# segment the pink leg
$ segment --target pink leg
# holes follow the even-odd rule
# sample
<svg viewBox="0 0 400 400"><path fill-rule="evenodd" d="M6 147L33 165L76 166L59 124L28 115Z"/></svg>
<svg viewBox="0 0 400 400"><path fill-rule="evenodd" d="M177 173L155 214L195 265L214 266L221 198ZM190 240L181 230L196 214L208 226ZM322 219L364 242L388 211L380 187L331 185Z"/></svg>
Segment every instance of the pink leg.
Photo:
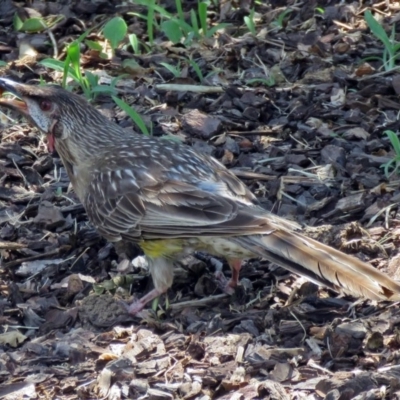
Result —
<svg viewBox="0 0 400 400"><path fill-rule="evenodd" d="M241 268L242 264L242 260L238 259L234 259L229 261L228 262L232 272L232 276L228 283L229 287L235 288L238 286L239 282L239 275Z"/></svg>
<svg viewBox="0 0 400 400"><path fill-rule="evenodd" d="M162 258L155 259L149 259L149 266L155 288L138 300L135 301L131 304L125 306L130 314L134 315L142 311L146 304L150 302L155 298L165 293L172 284L173 278L173 266L172 262L166 259Z"/></svg>
<svg viewBox="0 0 400 400"><path fill-rule="evenodd" d="M125 305L127 309L130 314L134 315L138 313L143 310L143 309L147 303L152 301L155 298L161 295L166 292L157 289L153 289L148 293L144 296L138 300L136 300L132 303L129 305L127 304Z"/></svg>
<svg viewBox="0 0 400 400"><path fill-rule="evenodd" d="M216 271L215 275L223 291L228 294L232 295L235 291L234 289L238 286L239 280L239 275L242 263L242 260L238 259L227 260L232 272L232 276L228 281L222 272L223 271Z"/></svg>

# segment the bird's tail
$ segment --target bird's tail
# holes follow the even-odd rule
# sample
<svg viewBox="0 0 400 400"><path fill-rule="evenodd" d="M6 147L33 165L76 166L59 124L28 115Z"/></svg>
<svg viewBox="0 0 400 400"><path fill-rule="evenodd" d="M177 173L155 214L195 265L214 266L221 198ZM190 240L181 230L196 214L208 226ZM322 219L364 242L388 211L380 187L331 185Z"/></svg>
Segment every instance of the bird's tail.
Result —
<svg viewBox="0 0 400 400"><path fill-rule="evenodd" d="M400 284L371 266L352 256L346 254L298 233L278 229L268 234L244 236L231 238L241 246L249 250L256 256L262 257L283 267L292 272L305 277L314 282L344 293L373 300L386 300L395 301L400 300Z"/></svg>

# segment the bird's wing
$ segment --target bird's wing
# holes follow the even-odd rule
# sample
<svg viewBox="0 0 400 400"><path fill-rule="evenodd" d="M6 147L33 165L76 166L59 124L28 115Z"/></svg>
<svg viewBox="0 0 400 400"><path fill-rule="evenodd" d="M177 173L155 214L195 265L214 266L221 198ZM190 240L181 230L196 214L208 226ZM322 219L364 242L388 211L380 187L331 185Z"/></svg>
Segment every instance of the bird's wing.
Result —
<svg viewBox="0 0 400 400"><path fill-rule="evenodd" d="M89 218L102 235L111 240L116 240L121 237L140 238L160 238L207 235L227 235L256 233L272 227L265 227L265 216L260 217L262 213L253 212L253 207L236 199L235 194L221 181L201 181L197 185L170 179L155 179L151 174L143 175L143 170L139 179L131 169L121 169L94 174L89 185L84 203Z"/></svg>

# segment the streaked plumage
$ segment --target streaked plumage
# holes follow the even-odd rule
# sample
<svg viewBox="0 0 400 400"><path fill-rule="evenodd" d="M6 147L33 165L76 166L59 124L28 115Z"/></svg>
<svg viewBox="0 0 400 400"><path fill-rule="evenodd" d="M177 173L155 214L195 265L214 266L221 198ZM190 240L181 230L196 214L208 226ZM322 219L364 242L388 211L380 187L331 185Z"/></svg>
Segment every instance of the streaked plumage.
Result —
<svg viewBox="0 0 400 400"><path fill-rule="evenodd" d="M197 153L188 146L163 140L130 134L107 119L80 97L57 87L40 87L18 84L6 79L0 79L0 87L18 95L24 102L0 100L0 104L18 109L47 135L50 144L54 144L67 170L73 186L87 212L89 219L102 235L110 241L128 240L139 244L150 260L151 271L156 289L149 293L130 309L136 313L151 299L168 289L172 282L173 261L187 253L199 250L226 257L232 268L233 277L229 283L230 288L236 286L241 260L259 256L276 263L293 272L339 291L376 300L396 300L400 298L400 285L368 264L302 235L296 224L269 213L257 205L256 199L246 186L221 164L211 157Z"/></svg>

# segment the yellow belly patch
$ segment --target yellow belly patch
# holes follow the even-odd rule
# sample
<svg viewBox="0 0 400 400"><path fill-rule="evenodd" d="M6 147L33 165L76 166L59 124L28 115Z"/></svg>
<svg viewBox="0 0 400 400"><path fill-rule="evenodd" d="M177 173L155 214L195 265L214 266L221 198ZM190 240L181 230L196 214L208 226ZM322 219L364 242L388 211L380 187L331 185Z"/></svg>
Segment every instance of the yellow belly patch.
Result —
<svg viewBox="0 0 400 400"><path fill-rule="evenodd" d="M184 244L182 239L160 239L156 240L143 240L139 242L140 247L141 247L145 254L147 256L151 258L166 257L172 257L183 252L184 250Z"/></svg>
<svg viewBox="0 0 400 400"><path fill-rule="evenodd" d="M161 257L174 259L186 254L190 254L195 251L203 251L216 256L224 257L230 259L234 258L241 259L245 259L254 256L251 252L243 248L237 244L229 240L229 238L207 237L198 237L200 238L170 239L143 240L138 243L146 255L151 258L156 258Z"/></svg>

